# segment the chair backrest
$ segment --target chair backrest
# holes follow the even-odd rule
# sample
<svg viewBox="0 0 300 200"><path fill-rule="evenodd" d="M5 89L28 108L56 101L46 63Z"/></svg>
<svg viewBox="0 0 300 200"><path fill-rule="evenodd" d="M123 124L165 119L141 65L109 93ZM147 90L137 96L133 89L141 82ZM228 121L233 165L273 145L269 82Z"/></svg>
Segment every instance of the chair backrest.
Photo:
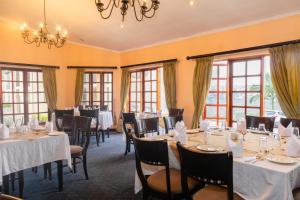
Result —
<svg viewBox="0 0 300 200"><path fill-rule="evenodd" d="M97 131L98 130L99 124L99 109L87 110L83 109L81 110L80 111L80 116L89 117L95 120L96 122L96 126L94 127Z"/></svg>
<svg viewBox="0 0 300 200"><path fill-rule="evenodd" d="M68 130L73 127L74 123L74 115L65 114L62 119L62 131L65 131L65 129L69 129L67 130L70 131L72 130Z"/></svg>
<svg viewBox="0 0 300 200"><path fill-rule="evenodd" d="M90 134L91 122L92 118L88 117L80 116L75 116L74 119L74 123L73 127L72 132L70 143L72 145L78 145L82 146L85 150L88 148L90 138Z"/></svg>
<svg viewBox="0 0 300 200"><path fill-rule="evenodd" d="M141 137L139 135L139 129L137 121L135 117L135 113L129 112L131 113L122 113L123 125L123 129L126 135L130 134L133 127L134 133L137 137ZM129 130L128 126L132 127Z"/></svg>
<svg viewBox="0 0 300 200"><path fill-rule="evenodd" d="M246 125L247 129L253 127L253 128L257 128L259 127L259 123L264 123L265 125L266 130L272 132L273 132L274 125L275 121L275 117L264 117L250 116L246 116Z"/></svg>
<svg viewBox="0 0 300 200"><path fill-rule="evenodd" d="M171 195L170 176L169 166L168 147L167 140L149 140L138 138L134 135L133 136L133 140L135 149L136 165L137 172L143 186L149 188L148 184L147 183L146 177L142 170L141 165L141 163L145 163L150 165L159 166L164 166L166 169L166 176L167 190L169 195Z"/></svg>
<svg viewBox="0 0 300 200"><path fill-rule="evenodd" d="M167 117L163 117L165 128L165 132L167 133L170 131L168 130L172 130L174 129L177 122L181 121L181 117L179 116L173 116L175 117L169 116L165 116Z"/></svg>
<svg viewBox="0 0 300 200"><path fill-rule="evenodd" d="M108 111L108 105L102 105L104 106L100 106L100 111Z"/></svg>
<svg viewBox="0 0 300 200"><path fill-rule="evenodd" d="M184 109L176 108L170 108L169 111L169 116L183 116Z"/></svg>
<svg viewBox="0 0 300 200"><path fill-rule="evenodd" d="M55 122L56 126L60 132L61 130L62 132L62 126L60 126L59 120L62 120L64 115L74 115L74 109L68 110L59 110L57 109L53 112L55 112Z"/></svg>
<svg viewBox="0 0 300 200"><path fill-rule="evenodd" d="M226 185L228 193L228 199L233 200L233 159L232 152L218 153L207 153L195 151L188 149L183 146L178 142L177 147L179 153L181 169L182 179L182 186L184 193L188 194L187 178L190 177L194 179L198 180L204 183L218 185Z"/></svg>
<svg viewBox="0 0 300 200"><path fill-rule="evenodd" d="M280 118L280 123L285 127L286 127L292 122L293 127L298 127L296 128L300 129L300 119L283 118Z"/></svg>
<svg viewBox="0 0 300 200"><path fill-rule="evenodd" d="M157 117L152 117L154 118L149 118L141 119L142 125L142 130L143 128L142 132L145 133L154 133L156 132L159 136L159 118Z"/></svg>

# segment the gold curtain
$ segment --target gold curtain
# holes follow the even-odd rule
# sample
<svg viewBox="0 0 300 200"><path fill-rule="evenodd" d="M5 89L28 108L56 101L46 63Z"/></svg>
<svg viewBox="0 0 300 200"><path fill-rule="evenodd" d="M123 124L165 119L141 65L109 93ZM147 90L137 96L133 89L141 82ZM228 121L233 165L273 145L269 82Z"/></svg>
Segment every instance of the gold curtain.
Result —
<svg viewBox="0 0 300 200"><path fill-rule="evenodd" d="M291 118L300 119L300 82L299 84L300 78L300 44L292 44L278 47L270 48L271 60L271 77L274 88L280 105L282 110L286 116L286 117Z"/></svg>
<svg viewBox="0 0 300 200"><path fill-rule="evenodd" d="M78 69L77 71L76 78L75 95L75 106L80 105L80 103L82 99L83 92L84 70L82 69Z"/></svg>
<svg viewBox="0 0 300 200"><path fill-rule="evenodd" d="M176 98L176 62L170 62L168 63L164 63L163 66L163 75L164 81L165 95L167 107L168 109L172 108L176 108L177 99Z"/></svg>
<svg viewBox="0 0 300 200"><path fill-rule="evenodd" d="M57 100L57 96L56 77L56 73L55 69L48 68L44 68L42 69L43 77L43 81L45 97L48 107L51 113L56 109Z"/></svg>
<svg viewBox="0 0 300 200"><path fill-rule="evenodd" d="M193 81L193 91L194 111L192 123L192 128L197 128L199 120L202 115L207 95L209 90L212 72L212 69L213 57L203 57L205 58L200 58L196 60L196 65L194 70Z"/></svg>
<svg viewBox="0 0 300 200"><path fill-rule="evenodd" d="M128 96L130 83L130 72L126 69L122 69L121 86L120 100L121 104L121 112L123 112L125 107L126 101Z"/></svg>

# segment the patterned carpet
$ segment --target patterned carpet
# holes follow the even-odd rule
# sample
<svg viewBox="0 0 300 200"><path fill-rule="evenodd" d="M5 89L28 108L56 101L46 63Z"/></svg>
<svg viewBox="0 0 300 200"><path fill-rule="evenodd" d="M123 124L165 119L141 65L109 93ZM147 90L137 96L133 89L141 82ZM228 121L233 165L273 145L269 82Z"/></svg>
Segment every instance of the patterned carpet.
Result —
<svg viewBox="0 0 300 200"><path fill-rule="evenodd" d="M132 152L125 157L123 154L124 152L124 143L121 134L111 134L110 138L106 139L105 143L101 143L99 147L97 147L93 139L88 151L88 170L90 179L85 181L82 165L80 162L78 165L78 172L75 174L71 174L67 168L64 169L64 192L57 192L57 187L56 164L52 164L52 168L53 177L52 181L46 180L43 179L43 171L42 167L39 167L37 175L30 170L26 170L25 175L25 179L24 198L30 200L63 200L61 199L70 200L91 200L102 199L108 200L112 199L117 200L129 200L142 199L142 194L134 195L134 184L135 164L134 155Z"/></svg>

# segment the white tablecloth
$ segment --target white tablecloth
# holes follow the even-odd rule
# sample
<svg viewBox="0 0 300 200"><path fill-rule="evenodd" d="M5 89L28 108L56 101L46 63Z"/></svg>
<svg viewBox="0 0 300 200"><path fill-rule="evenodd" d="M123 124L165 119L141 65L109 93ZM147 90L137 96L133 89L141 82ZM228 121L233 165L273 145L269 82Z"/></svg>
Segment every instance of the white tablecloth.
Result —
<svg viewBox="0 0 300 200"><path fill-rule="evenodd" d="M11 135L10 139L0 140L0 186L2 183L2 177L18 171L38 166L59 160L67 160L70 168L71 166L71 159L69 139L65 133L61 132L56 132L60 134L57 136L49 136L45 134L41 134L37 135L32 133L27 133L23 135L15 134Z"/></svg>
<svg viewBox="0 0 300 200"><path fill-rule="evenodd" d="M300 163L297 159L297 164L289 165L283 165L272 163L266 160L258 161L254 164L249 163L244 161L245 158L234 158L233 163L233 174L234 192L238 193L242 198L249 200L293 200L292 190L295 188L300 187ZM170 168L180 169L180 164L178 159L175 155L170 145L169 146L169 156ZM161 169L161 167L157 167L144 164L143 163L142 167L145 174L150 175ZM135 193L139 192L143 188L136 172L135 174ZM225 140L217 143L219 144L226 141L224 136L215 136L211 135L209 140L213 143L217 141ZM258 148L258 140L256 144L251 144L252 147L257 145ZM254 141L253 140L248 142L250 143ZM246 141L247 143L247 136Z"/></svg>
<svg viewBox="0 0 300 200"><path fill-rule="evenodd" d="M100 111L99 114L99 128L103 130L105 130L109 128L113 125L113 122L112 113L108 111ZM58 130L57 129L55 121L55 113L52 113L51 120L52 121L54 126L54 130ZM80 112L79 111L75 111L74 114L75 116L79 116L80 114Z"/></svg>

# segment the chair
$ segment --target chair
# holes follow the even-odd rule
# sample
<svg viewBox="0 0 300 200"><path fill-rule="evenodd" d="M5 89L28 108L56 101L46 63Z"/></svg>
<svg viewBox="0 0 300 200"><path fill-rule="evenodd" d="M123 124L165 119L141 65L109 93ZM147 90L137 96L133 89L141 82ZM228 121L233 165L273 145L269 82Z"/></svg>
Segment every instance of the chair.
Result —
<svg viewBox="0 0 300 200"><path fill-rule="evenodd" d="M182 119L183 121L183 115L184 109L174 108L170 108L169 111L169 116L176 116L174 117L179 116L181 116L182 117L181 121Z"/></svg>
<svg viewBox="0 0 300 200"><path fill-rule="evenodd" d="M129 145L133 144L132 135L134 130L134 134L138 135L139 131L137 122L135 117L135 113L122 113L123 123L123 128L126 138L126 144L125 151L124 155L126 156L128 152L132 151L131 150L131 146Z"/></svg>
<svg viewBox="0 0 300 200"><path fill-rule="evenodd" d="M250 127L257 128L259 127L259 123L261 123L265 124L265 129L268 131L273 132L274 125L275 121L275 117L264 117L250 116L246 116L246 125L247 129L252 128Z"/></svg>
<svg viewBox="0 0 300 200"><path fill-rule="evenodd" d="M55 120L56 126L58 130L58 131L62 131L65 130L66 132L67 127L63 128L62 125L62 123L60 123L62 120L64 115L72 115L73 117L74 113L74 110L73 109L71 110L55 110ZM72 130L68 130L69 133Z"/></svg>
<svg viewBox="0 0 300 200"><path fill-rule="evenodd" d="M102 105L104 106L100 106L100 111L108 111L108 105Z"/></svg>
<svg viewBox="0 0 300 200"><path fill-rule="evenodd" d="M93 110L80 110L80 116L88 117L92 118L95 122L96 123L92 123L91 128L91 136L93 135L97 136L96 137L97 146L99 146L99 141L100 137L99 132L99 109L95 109ZM104 133L102 129L102 139L104 142Z"/></svg>
<svg viewBox="0 0 300 200"><path fill-rule="evenodd" d="M0 193L0 200L23 200L20 198L16 197L4 194Z"/></svg>
<svg viewBox="0 0 300 200"><path fill-rule="evenodd" d="M85 176L87 180L89 179L87 169L87 161L86 163L87 155L87 150L89 145L90 139L90 132L91 122L92 118L85 117L81 116L75 116L74 119L74 123L70 142L71 146L70 145L71 154L73 169L74 173L76 173L76 159L82 159Z"/></svg>
<svg viewBox="0 0 300 200"><path fill-rule="evenodd" d="M169 130L173 130L174 129L177 122L181 121L181 117L179 116L173 116L175 117L169 116L165 116L167 117L163 117L165 128L165 133L168 134Z"/></svg>
<svg viewBox="0 0 300 200"><path fill-rule="evenodd" d="M141 119L142 130L140 131L144 134L151 133L157 133L158 136L159 134L159 118L157 117L152 117L154 118L149 118Z"/></svg>
<svg viewBox="0 0 300 200"><path fill-rule="evenodd" d="M293 127L298 127L296 128L300 129L300 119L283 118L280 118L280 123L285 127L286 127L292 122Z"/></svg>
<svg viewBox="0 0 300 200"><path fill-rule="evenodd" d="M241 199L238 195L235 195L233 191L233 159L232 152L218 153L205 153L193 151L188 149L183 146L178 142L177 147L179 153L181 169L181 177L183 190L187 199L191 197L189 190L188 183L188 178L192 178L201 182L207 184L204 188L199 190L193 197L194 200L202 199L213 200L226 199L226 195L228 200Z"/></svg>
<svg viewBox="0 0 300 200"><path fill-rule="evenodd" d="M168 199L179 198L183 197L183 192L181 185L181 178L180 171L175 169L169 168L169 164L168 147L167 140L146 140L141 138L137 138L134 134L133 136L134 145L135 149L136 167L137 173L142 184L143 188L143 199L147 199L150 195L151 196L163 199ZM155 166L160 166L165 168L160 170L152 175L148 176L144 174L140 163L143 163ZM199 184L199 182L191 179L188 180L190 190L195 190Z"/></svg>

